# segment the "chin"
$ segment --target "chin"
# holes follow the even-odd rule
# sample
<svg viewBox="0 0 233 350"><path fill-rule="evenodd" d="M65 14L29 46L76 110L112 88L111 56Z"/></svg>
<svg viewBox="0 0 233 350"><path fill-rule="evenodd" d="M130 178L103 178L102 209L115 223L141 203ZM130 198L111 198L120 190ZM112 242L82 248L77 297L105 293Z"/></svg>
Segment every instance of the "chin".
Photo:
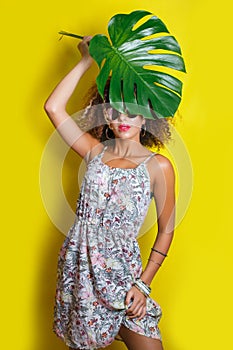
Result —
<svg viewBox="0 0 233 350"><path fill-rule="evenodd" d="M131 134L127 132L123 133L116 133L115 136L116 139L128 140L139 141L140 139L140 135L136 134Z"/></svg>

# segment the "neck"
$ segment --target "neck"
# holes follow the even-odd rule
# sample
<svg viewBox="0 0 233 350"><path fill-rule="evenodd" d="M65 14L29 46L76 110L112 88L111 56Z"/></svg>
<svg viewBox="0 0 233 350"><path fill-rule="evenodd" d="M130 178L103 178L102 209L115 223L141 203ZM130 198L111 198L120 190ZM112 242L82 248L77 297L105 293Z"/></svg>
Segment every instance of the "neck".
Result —
<svg viewBox="0 0 233 350"><path fill-rule="evenodd" d="M131 155L131 156L136 154L136 155L138 154L138 150L142 148L142 146L139 141L128 139L126 140L118 138L114 140L116 141L115 142L113 146L113 153L114 153L123 158Z"/></svg>

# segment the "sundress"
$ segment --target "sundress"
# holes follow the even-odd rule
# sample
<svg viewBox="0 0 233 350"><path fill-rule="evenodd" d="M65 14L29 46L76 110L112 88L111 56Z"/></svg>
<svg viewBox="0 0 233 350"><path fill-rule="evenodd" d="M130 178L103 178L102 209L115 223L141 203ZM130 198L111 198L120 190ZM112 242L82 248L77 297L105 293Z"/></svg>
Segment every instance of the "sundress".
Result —
<svg viewBox="0 0 233 350"><path fill-rule="evenodd" d="M142 335L153 338L161 339L158 323L162 314L159 304L149 297L146 301L146 314L140 321L136 318L130 319L126 314L125 298L127 293L142 272L142 265L137 236L147 212L152 196L150 189L150 178L146 163L154 154L134 168L121 168L111 167L103 163L102 159L105 148L87 164L87 169L82 184L77 204L75 220L66 237L58 255L57 282L55 298L53 330L69 347L76 349L86 349L91 350L105 347L112 343L117 336L122 324L129 329Z"/></svg>

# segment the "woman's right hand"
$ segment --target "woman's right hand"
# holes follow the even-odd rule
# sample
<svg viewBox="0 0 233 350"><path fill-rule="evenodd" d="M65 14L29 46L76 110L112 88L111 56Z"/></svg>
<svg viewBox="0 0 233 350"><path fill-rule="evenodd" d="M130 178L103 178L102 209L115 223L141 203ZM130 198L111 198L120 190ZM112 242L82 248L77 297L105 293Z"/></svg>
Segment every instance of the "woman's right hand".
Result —
<svg viewBox="0 0 233 350"><path fill-rule="evenodd" d="M78 44L78 48L82 56L82 59L86 61L91 64L93 61L93 60L89 53L89 43L92 38L92 36L84 36L83 40Z"/></svg>

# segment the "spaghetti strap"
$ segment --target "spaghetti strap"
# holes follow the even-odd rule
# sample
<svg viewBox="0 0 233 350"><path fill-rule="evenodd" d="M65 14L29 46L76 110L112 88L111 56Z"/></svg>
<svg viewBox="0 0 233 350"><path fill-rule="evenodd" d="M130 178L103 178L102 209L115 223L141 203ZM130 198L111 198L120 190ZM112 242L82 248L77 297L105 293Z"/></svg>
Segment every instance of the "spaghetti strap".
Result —
<svg viewBox="0 0 233 350"><path fill-rule="evenodd" d="M108 146L105 145L101 151L97 156L101 156L102 157Z"/></svg>
<svg viewBox="0 0 233 350"><path fill-rule="evenodd" d="M145 159L143 163L145 164L153 157L155 157L153 156L157 153L153 152L150 156Z"/></svg>
<svg viewBox="0 0 233 350"><path fill-rule="evenodd" d="M104 146L102 150L91 159L89 161L87 158L86 163L88 164L94 161L94 159L98 158L102 158L102 157L104 153L107 148L107 146ZM89 155L90 157L90 152Z"/></svg>

